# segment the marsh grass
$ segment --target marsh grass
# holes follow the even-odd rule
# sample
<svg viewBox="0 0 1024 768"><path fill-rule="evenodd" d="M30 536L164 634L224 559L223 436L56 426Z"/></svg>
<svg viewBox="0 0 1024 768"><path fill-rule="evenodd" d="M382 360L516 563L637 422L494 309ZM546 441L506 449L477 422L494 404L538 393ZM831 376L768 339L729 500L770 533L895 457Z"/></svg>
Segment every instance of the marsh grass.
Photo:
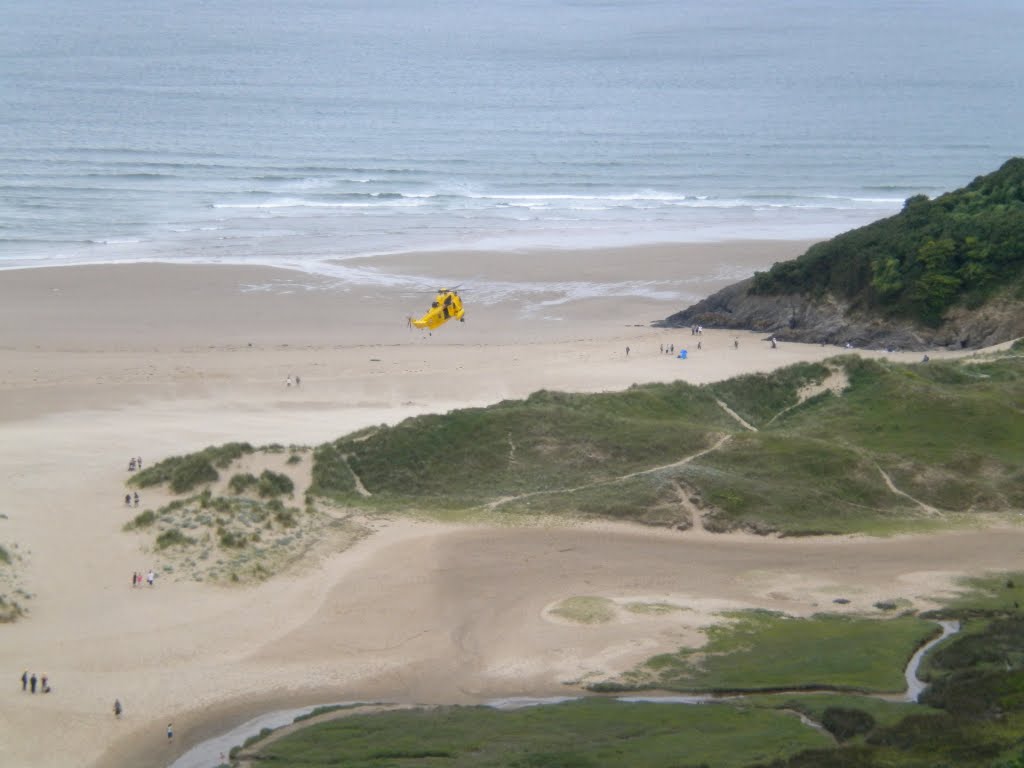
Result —
<svg viewBox="0 0 1024 768"><path fill-rule="evenodd" d="M829 738L802 725L796 718L774 711L717 706L698 707L635 703L631 704L601 699L593 699L502 712L487 707L444 707L427 710L407 710L369 715L357 714L306 728L256 750L256 760L285 768L328 764L379 768L402 765L447 765L455 767L493 768L515 766L526 768L663 768L670 765L698 766L705 763L720 768L740 768L756 761L788 756L803 748L828 746Z"/></svg>
<svg viewBox="0 0 1024 768"><path fill-rule="evenodd" d="M942 607L928 614L940 617L956 617L964 615L1014 615L1022 612L1024 608L1024 571L961 578L957 583L959 593L954 596L941 598Z"/></svg>
<svg viewBox="0 0 1024 768"><path fill-rule="evenodd" d="M512 711L451 707L362 715L312 726L255 751L255 759L286 768L339 764L369 767L442 763L458 767L602 767L722 766L726 768L932 768L1020 768L1024 763L1024 619L1011 610L1024 576L1014 572L965 581L965 589L942 610L967 622L963 632L938 646L929 657L934 678L923 705L839 692L754 693L704 706L628 703L598 698ZM693 661L704 680L733 687L737 676L746 678L738 690L783 683L798 687L847 677L854 666L854 688L868 688L873 681L885 688L899 678L910 654L936 627L910 616L884 620L840 618L828 615L799 620L768 612L733 613L734 624L709 631L709 645L698 653L681 651L687 666ZM821 731L804 726L791 712L797 712L827 727L843 747ZM890 669L880 674L862 661L866 653L878 655Z"/></svg>
<svg viewBox="0 0 1024 768"><path fill-rule="evenodd" d="M731 622L706 629L707 643L701 648L682 648L678 652L658 655L622 676L622 682L629 685L687 691L747 691L815 688L883 692L898 692L904 689L903 669L916 648L938 631L934 622L908 616L885 620L828 615L802 619L765 611L748 611L730 614Z"/></svg>
<svg viewBox="0 0 1024 768"><path fill-rule="evenodd" d="M916 703L886 700L878 697L844 693L817 692L813 693L797 693L788 692L773 694L752 694L744 697L744 701L753 706L797 711L815 722L821 723L827 710L835 708L860 710L870 715L878 726L886 726L898 723L905 717L912 714L917 715L936 712Z"/></svg>

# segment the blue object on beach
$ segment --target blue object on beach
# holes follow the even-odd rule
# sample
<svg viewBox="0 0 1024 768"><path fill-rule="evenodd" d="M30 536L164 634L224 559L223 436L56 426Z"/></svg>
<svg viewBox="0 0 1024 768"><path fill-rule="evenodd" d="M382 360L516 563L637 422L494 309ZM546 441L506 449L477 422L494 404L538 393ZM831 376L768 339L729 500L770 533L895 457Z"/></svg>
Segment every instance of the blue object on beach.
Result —
<svg viewBox="0 0 1024 768"><path fill-rule="evenodd" d="M678 357L680 359L687 359L687 350L683 349L684 350L680 350Z"/></svg>

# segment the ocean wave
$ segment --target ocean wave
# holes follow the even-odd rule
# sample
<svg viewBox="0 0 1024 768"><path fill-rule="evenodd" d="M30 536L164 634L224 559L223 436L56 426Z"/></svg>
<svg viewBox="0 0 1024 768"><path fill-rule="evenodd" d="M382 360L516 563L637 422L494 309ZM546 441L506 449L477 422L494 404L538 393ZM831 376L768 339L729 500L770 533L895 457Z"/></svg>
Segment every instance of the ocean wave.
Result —
<svg viewBox="0 0 1024 768"><path fill-rule="evenodd" d="M265 210L299 208L374 208L382 205L391 206L415 207L422 204L422 201L404 197L400 195L384 195L370 194L361 199L331 200L313 200L298 198L285 198L255 202L232 202L210 203L212 209L236 210Z"/></svg>
<svg viewBox="0 0 1024 768"><path fill-rule="evenodd" d="M856 209L871 206L888 209L902 204L903 198L859 195L825 194L815 196L799 195L752 195L729 198L700 194L684 194L657 191L615 192L604 194L564 192L538 193L509 193L439 190L429 191L386 191L360 192L346 191L331 193L310 189L317 193L310 196L294 195L276 196L255 188L247 193L257 200L225 200L209 203L211 208L230 210L305 208L402 208L429 206L440 211L481 211L520 208L539 211L575 211L596 213L621 209L680 208L760 209L764 208L823 209Z"/></svg>

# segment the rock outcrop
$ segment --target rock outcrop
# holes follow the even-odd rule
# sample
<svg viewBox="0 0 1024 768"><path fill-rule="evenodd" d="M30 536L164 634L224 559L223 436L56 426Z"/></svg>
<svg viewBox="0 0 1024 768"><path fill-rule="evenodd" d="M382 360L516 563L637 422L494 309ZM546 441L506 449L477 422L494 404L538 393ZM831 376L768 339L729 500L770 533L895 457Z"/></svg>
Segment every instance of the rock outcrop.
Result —
<svg viewBox="0 0 1024 768"><path fill-rule="evenodd" d="M924 327L903 319L882 317L854 310L847 303L830 296L814 299L799 295L758 295L750 293L753 277L727 287L694 305L654 324L663 327L703 327L754 330L785 341L846 345L864 348L924 350L937 347L956 348L979 348L1024 336L1024 313L1021 300L1006 296L993 298L977 309L969 310L961 306L950 310L937 327Z"/></svg>

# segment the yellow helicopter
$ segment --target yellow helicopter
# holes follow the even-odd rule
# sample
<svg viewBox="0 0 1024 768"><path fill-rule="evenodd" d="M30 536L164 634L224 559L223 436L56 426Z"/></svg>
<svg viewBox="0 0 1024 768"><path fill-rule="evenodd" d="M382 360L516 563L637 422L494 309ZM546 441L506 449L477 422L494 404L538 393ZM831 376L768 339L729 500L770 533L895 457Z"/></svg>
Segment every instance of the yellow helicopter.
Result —
<svg viewBox="0 0 1024 768"><path fill-rule="evenodd" d="M408 318L408 324L412 327L431 331L439 327L451 319L457 319L463 323L465 311L462 300L457 291L458 285L456 288L446 289L439 289L436 297L432 303L430 309L420 318Z"/></svg>

